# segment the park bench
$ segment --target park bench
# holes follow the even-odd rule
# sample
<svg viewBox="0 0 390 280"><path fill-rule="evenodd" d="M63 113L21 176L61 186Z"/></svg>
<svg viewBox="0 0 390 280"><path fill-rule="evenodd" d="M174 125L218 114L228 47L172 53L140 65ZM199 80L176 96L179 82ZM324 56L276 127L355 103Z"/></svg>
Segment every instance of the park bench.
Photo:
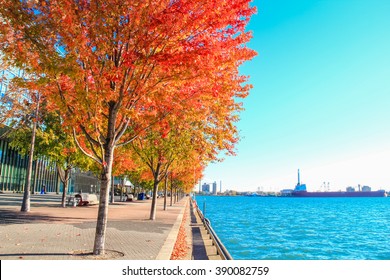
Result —
<svg viewBox="0 0 390 280"><path fill-rule="evenodd" d="M96 194L92 194L82 193L80 194L75 194L74 196L72 195L68 197L68 205L70 205L74 207L79 206L94 205L100 203Z"/></svg>
<svg viewBox="0 0 390 280"><path fill-rule="evenodd" d="M75 207L79 204L80 200L80 198L76 196L71 195L71 196L68 197L68 205L71 206Z"/></svg>
<svg viewBox="0 0 390 280"><path fill-rule="evenodd" d="M78 206L94 205L99 203L99 201L97 195L95 194L82 193L80 194L76 194L75 197L79 197L80 199Z"/></svg>
<svg viewBox="0 0 390 280"><path fill-rule="evenodd" d="M121 197L120 201L123 202L129 201L133 201L134 200L134 196L131 194L123 194Z"/></svg>

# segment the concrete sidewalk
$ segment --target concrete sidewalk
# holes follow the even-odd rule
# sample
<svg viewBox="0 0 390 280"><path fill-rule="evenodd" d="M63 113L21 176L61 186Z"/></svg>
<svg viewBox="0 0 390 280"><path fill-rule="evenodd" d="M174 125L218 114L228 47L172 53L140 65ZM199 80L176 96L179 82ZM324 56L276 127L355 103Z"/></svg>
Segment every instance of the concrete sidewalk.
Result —
<svg viewBox="0 0 390 280"><path fill-rule="evenodd" d="M53 194L37 195L32 195L30 212L26 213L20 211L22 199L22 194L4 193L0 195L0 260L20 259L59 260L84 259L95 259L91 254L94 241L98 206L69 207L65 208L60 207L61 196ZM157 204L157 213L155 222L149 219L151 200L147 200L131 202L116 202L109 206L109 215L105 247L108 254L101 259L151 260L158 259L169 259L171 254L182 219L184 210L188 205L188 197L181 200L172 206L168 206L166 211L163 210L163 199L159 198Z"/></svg>

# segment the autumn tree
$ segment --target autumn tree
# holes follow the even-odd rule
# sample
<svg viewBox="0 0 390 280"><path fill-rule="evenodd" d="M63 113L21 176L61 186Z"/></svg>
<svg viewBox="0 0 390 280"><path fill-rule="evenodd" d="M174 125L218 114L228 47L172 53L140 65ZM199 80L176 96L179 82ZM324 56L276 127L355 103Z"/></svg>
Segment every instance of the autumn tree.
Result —
<svg viewBox="0 0 390 280"><path fill-rule="evenodd" d="M205 168L209 162L206 158L202 158L201 154L195 149L189 153L185 159L175 163L172 167L171 174L171 179L170 190L172 194L177 193L180 188L185 193L190 193L195 186L198 181L203 177L203 173ZM173 201L173 197L177 198L171 194L171 200L170 202L172 206Z"/></svg>
<svg viewBox="0 0 390 280"><path fill-rule="evenodd" d="M151 207L150 218L153 221L156 217L156 202L158 188L161 181L165 179L165 184L169 172L175 164L178 171L180 165L186 168L185 172L189 173L192 178L192 184L195 184L195 169L197 165L205 165L212 160L216 160L219 153L224 150L231 154L233 151L234 144L237 140L237 132L234 128L231 117L232 111L221 108L217 96L203 101L204 108L193 108L171 114L152 129L150 129L145 133L132 142L134 154L138 160L140 165L144 164L149 169L150 177L154 182L153 189L153 199ZM159 110L165 108L160 105ZM212 106L216 103L218 106ZM225 128L229 125L229 129ZM220 92L223 93L221 88Z"/></svg>
<svg viewBox="0 0 390 280"><path fill-rule="evenodd" d="M9 124L10 122L13 118L13 113L12 115L13 109L13 102L12 104L13 96L8 95L7 93L7 89L9 81L10 78L14 76L12 72L13 72L8 66L3 59L1 52L0 53L0 125L2 126L6 124ZM0 137L4 136L0 133Z"/></svg>
<svg viewBox="0 0 390 280"><path fill-rule="evenodd" d="M5 137L16 129L24 129L32 132L31 133L28 141L25 145L27 151L28 159L26 179L24 187L24 192L21 211L26 212L30 211L30 196L32 169L35 145L35 136L41 112L41 105L43 98L41 94L29 80L32 75L28 75L23 71L14 67L12 67L1 58L0 60L3 64L0 73L0 81L2 88L6 88L0 94L0 124L5 124L9 127L1 137ZM25 87L30 84L29 90Z"/></svg>
<svg viewBox="0 0 390 280"><path fill-rule="evenodd" d="M122 183L122 187L123 187L124 181L128 176L129 178L129 174L133 173L134 175L134 170L138 168L137 167L131 156L131 154L126 147L121 147L117 149L116 148L116 153L115 153L113 162L114 162L113 166L113 170L112 175L121 178ZM114 201L114 197L115 193L114 186L112 186L111 193L111 203L115 202ZM123 193L121 187L121 200L122 198ZM132 183L134 183L133 180Z"/></svg>
<svg viewBox="0 0 390 280"><path fill-rule="evenodd" d="M69 128L63 127L61 118L57 112L47 112L44 116L43 121L43 125L40 129L40 137L38 138L37 145L39 148L39 154L44 156L52 161L56 166L60 179L63 184L61 206L66 208L66 196L68 189L69 182L72 170L75 168L85 171L92 171L96 170L96 166L92 160L84 155L77 147Z"/></svg>
<svg viewBox="0 0 390 280"><path fill-rule="evenodd" d="M246 79L238 74L238 66L255 54L245 46L251 35L245 32L245 25L255 10L249 6L249 0L203 0L199 1L181 0L160 0L156 1L124 0L91 1L86 0L0 0L0 47L4 54L5 59L35 75L37 85L53 106L60 111L65 125L74 127L74 137L80 149L100 165L101 190L93 254L103 254L108 212L108 196L115 149L132 141L147 128L155 125L146 121L159 106L170 106L176 109L201 106L199 95L201 91L192 92L190 84L206 81L205 77L209 76L214 84L213 95L218 96L220 87L230 86L232 96L246 96L249 86L242 86Z"/></svg>
<svg viewBox="0 0 390 280"><path fill-rule="evenodd" d="M153 189L152 202L150 214L150 219L155 221L156 217L157 191L158 192L160 182L166 178L168 174L168 171L173 162L179 158L185 155L185 151L183 148L184 139L179 137L179 135L170 132L166 137L163 132L157 129L153 130L149 130L144 136L141 136L132 142L134 154L140 165L144 164L150 173L150 178L153 182ZM163 131L164 127L162 127Z"/></svg>

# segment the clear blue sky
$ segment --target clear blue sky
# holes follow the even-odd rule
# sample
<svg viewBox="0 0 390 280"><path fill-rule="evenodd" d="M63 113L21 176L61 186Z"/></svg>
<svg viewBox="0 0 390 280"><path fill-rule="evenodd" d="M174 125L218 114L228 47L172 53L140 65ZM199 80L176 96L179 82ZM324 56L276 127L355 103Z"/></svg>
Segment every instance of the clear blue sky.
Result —
<svg viewBox="0 0 390 280"><path fill-rule="evenodd" d="M242 66L241 73L251 76L250 81L254 87L244 102L245 110L238 125L242 139L237 146L237 156L226 158L224 162L209 165L206 170L204 182L222 181L222 189L257 190L260 186L264 190L276 190L295 187L297 179L297 168L301 169L301 181L307 184L308 190L319 190L324 182L329 183L330 189L339 190L349 186L368 185L375 189L390 189L390 1L382 0L257 0L253 2L259 11L251 20L248 29L253 31L254 37L249 46L258 52L258 57Z"/></svg>

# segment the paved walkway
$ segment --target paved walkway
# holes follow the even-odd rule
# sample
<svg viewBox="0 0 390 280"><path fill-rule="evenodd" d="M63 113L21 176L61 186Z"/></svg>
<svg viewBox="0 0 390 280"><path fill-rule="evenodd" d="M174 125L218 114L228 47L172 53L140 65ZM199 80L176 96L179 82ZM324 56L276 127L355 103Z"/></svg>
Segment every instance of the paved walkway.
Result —
<svg viewBox="0 0 390 280"><path fill-rule="evenodd" d="M61 196L52 194L40 195L32 195L30 213L20 212L22 194L2 193L0 197L0 259L41 259L57 260L82 259L94 259L90 254L93 248L98 206L69 207L65 208L60 207ZM159 198L157 204L157 215L155 221L149 220L149 216L151 200L147 200L131 202L116 202L109 206L109 215L105 248L108 253L106 258L113 259L142 260L169 259L171 254L182 219L184 210L188 205L188 198L184 198L172 206L168 206L166 211L163 210L163 199Z"/></svg>

